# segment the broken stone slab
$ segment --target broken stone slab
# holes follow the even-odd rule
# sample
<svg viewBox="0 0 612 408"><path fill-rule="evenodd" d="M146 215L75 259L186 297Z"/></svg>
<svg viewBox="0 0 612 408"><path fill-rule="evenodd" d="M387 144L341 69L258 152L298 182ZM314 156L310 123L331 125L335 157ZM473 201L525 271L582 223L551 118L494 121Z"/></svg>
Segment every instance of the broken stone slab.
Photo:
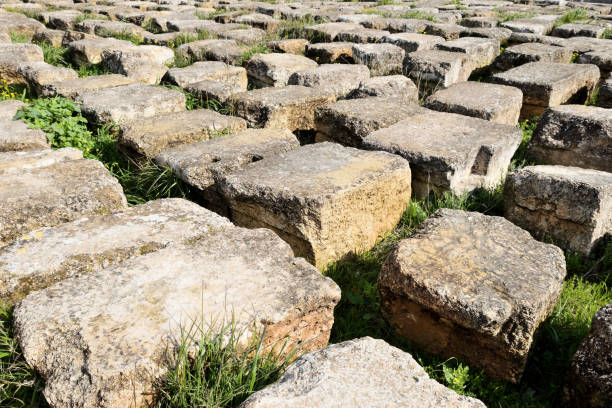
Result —
<svg viewBox="0 0 612 408"><path fill-rule="evenodd" d="M11 44L13 43L6 44L0 43L0 77L9 84L22 84L26 82L22 75L18 72L19 64L26 62L44 62L43 50L39 46L32 44Z"/></svg>
<svg viewBox="0 0 612 408"><path fill-rule="evenodd" d="M402 69L405 52L402 48L392 44L381 43L379 44L355 44L352 48L352 52L355 63L367 66L370 70L371 75L377 76L397 74L402 73Z"/></svg>
<svg viewBox="0 0 612 408"><path fill-rule="evenodd" d="M116 211L128 206L121 186L115 178L111 176L105 166L97 160L71 160L52 164L48 166L25 170L16 174L8 174L0 175L0 207L4 209L0 215L0 247L30 231L44 227L58 225L86 215Z"/></svg>
<svg viewBox="0 0 612 408"><path fill-rule="evenodd" d="M256 334L264 334L262 349L266 352L287 343L286 352L300 346L300 352L320 349L327 344L333 320L333 310L340 298L340 288L303 259L294 258L289 246L271 231L212 226L199 236L92 273L64 280L48 288L32 293L19 304L14 313L16 335L26 360L45 380L44 396L51 406L104 406L114 408L129 406L143 407L150 403L156 384L171 367L168 358L173 358L183 335L194 345L200 339L200 332L189 332L190 327L214 334L234 322L238 346L245 348Z"/></svg>
<svg viewBox="0 0 612 408"><path fill-rule="evenodd" d="M225 216L229 216L230 212L227 203L220 192L217 183L220 177L248 164L257 161L298 148L300 143L292 132L286 129L250 129L237 133L214 138L206 141L183 145L164 150L155 157L155 162L160 166L170 168L176 176L195 188L203 200L205 207Z"/></svg>
<svg viewBox="0 0 612 408"><path fill-rule="evenodd" d="M597 98L596 105L603 108L612 108L612 79L608 79L600 86Z"/></svg>
<svg viewBox="0 0 612 408"><path fill-rule="evenodd" d="M537 127L528 146L528 153L539 164L574 166L612 172L612 110L598 107L579 105L561 105L547 109L543 115L539 118Z"/></svg>
<svg viewBox="0 0 612 408"><path fill-rule="evenodd" d="M564 38L579 37L585 37L600 38L606 29L604 26L600 26L592 24L577 24L572 23L568 24L564 24L554 28L551 35L560 37Z"/></svg>
<svg viewBox="0 0 612 408"><path fill-rule="evenodd" d="M121 51L136 47L133 43L129 41L110 38L97 38L93 39L86 39L70 42L67 53L71 56L72 60L78 65L84 65L86 66L98 64L102 62L102 53L105 51Z"/></svg>
<svg viewBox="0 0 612 408"><path fill-rule="evenodd" d="M136 159L143 157L151 159L163 150L177 146L209 139L225 133L232 133L246 129L246 121L240 118L223 115L210 109L198 109L160 114L149 117L142 117L132 120L125 120L119 127L119 148L129 156Z"/></svg>
<svg viewBox="0 0 612 408"><path fill-rule="evenodd" d="M423 223L414 235L399 242L385 261L378 279L378 286L381 296L381 311L397 333L429 351L444 357L466 358L469 364L482 369L491 377L513 382L519 382L525 366L535 330L553 310L561 291L566 273L565 260L562 251L553 245L537 242L528 233L503 218L459 210L441 209Z"/></svg>
<svg viewBox="0 0 612 408"><path fill-rule="evenodd" d="M596 65L582 64L572 64L537 62L531 62L501 73L493 75L491 80L495 83L517 87L523 92L523 105L520 117L529 118L542 114L546 108L566 103L584 102L590 96L599 80L599 70Z"/></svg>
<svg viewBox="0 0 612 408"><path fill-rule="evenodd" d="M317 108L315 114L315 122L317 133L317 140L322 141L327 140L353 147L361 147L364 138L373 131L390 126L399 121L423 111L424 109L403 99L390 97L370 97L368 98L340 100Z"/></svg>
<svg viewBox="0 0 612 408"><path fill-rule="evenodd" d="M286 86L291 75L298 71L316 68L318 64L312 60L303 56L280 53L271 53L269 54L255 54L247 61L245 66L249 77L255 84L266 87L267 86L279 87Z"/></svg>
<svg viewBox="0 0 612 408"><path fill-rule="evenodd" d="M0 101L0 121L4 122L5 121L11 121L19 110L27 106L25 103L18 100L7 100L3 101Z"/></svg>
<svg viewBox="0 0 612 408"><path fill-rule="evenodd" d="M537 238L543 240L552 239L555 244L562 248L582 254L587 255L598 240L608 233L612 232L612 173L575 167L542 165L526 167L508 174L504 190L504 212L507 219L531 232Z"/></svg>
<svg viewBox="0 0 612 408"><path fill-rule="evenodd" d="M242 61L244 50L238 46L237 42L233 40L225 40L215 39L213 40L204 40L191 42L178 47L176 51L177 55L192 61L205 61L210 60L215 61L219 61L234 65L239 65Z"/></svg>
<svg viewBox="0 0 612 408"><path fill-rule="evenodd" d="M41 96L50 98L58 96L73 100L81 95L97 91L103 89L132 84L136 81L123 75L115 74L107 74L105 75L91 76L48 83L42 86L41 91Z"/></svg>
<svg viewBox="0 0 612 408"><path fill-rule="evenodd" d="M387 97L403 99L408 102L418 103L418 90L413 82L408 78L402 75L391 75L385 76L372 77L360 83L358 88L349 93L347 99L363 98L370 97Z"/></svg>
<svg viewBox="0 0 612 408"><path fill-rule="evenodd" d="M232 220L237 224L251 228L269 227L290 244L296 256L302 256L320 268L350 253L369 249L373 246L381 234L393 228L399 220L410 199L410 168L408 162L397 156L382 152L370 152L325 142L312 144L247 165L223 177L219 182L219 187L230 204Z"/></svg>
<svg viewBox="0 0 612 408"><path fill-rule="evenodd" d="M326 90L295 85L289 85L281 88L270 87L240 93L235 95L231 100L232 107L236 115L245 119L250 127L261 128L285 128L292 131L299 130L315 130L315 108L335 101L334 94Z"/></svg>
<svg viewBox="0 0 612 408"><path fill-rule="evenodd" d="M204 62L196 62L189 66L182 68L173 68L169 70L166 76L169 81L183 88L191 84L205 80L217 81L229 84L237 84L244 92L247 88L247 72L245 68L232 66L220 61L208 61Z"/></svg>
<svg viewBox="0 0 612 408"><path fill-rule="evenodd" d="M334 63L347 63L345 64L353 63L353 53L352 49L353 43L347 42L335 42L333 43L326 43L310 44L306 46L305 53L306 56L321 64Z"/></svg>
<svg viewBox="0 0 612 408"><path fill-rule="evenodd" d="M335 64L323 64L313 69L301 70L296 72L291 75L288 81L288 85L301 85L309 87L321 88L333 93L338 97L345 95L357 88L362 81L369 79L370 75L369 69L363 65Z"/></svg>
<svg viewBox="0 0 612 408"><path fill-rule="evenodd" d="M38 95L40 95L43 86L56 81L70 80L78 78L78 73L72 69L68 68L55 66L47 63L39 61L40 62L24 62L19 64L17 72L24 78L30 88Z"/></svg>
<svg viewBox="0 0 612 408"><path fill-rule="evenodd" d="M28 150L46 148L49 146L49 142L44 131L37 129L30 129L28 124L20 120L14 120L8 119L6 120L0 120L0 152L4 152L24 150Z"/></svg>
<svg viewBox="0 0 612 408"><path fill-rule="evenodd" d="M520 89L508 86L472 81L455 83L448 88L439 90L425 100L424 106L430 109L443 112L450 112L479 118L508 125L516 125L519 118L523 100L523 95Z"/></svg>
<svg viewBox="0 0 612 408"><path fill-rule="evenodd" d="M408 33L401 33L393 34L383 37L381 42L393 44L403 49L407 53L415 52L416 51L433 49L438 44L444 42L444 38L438 36L406 32Z"/></svg>
<svg viewBox="0 0 612 408"><path fill-rule="evenodd" d="M0 153L0 175L15 174L25 170L36 169L34 168L44 167L65 161L82 159L83 157L81 150L73 148L63 148L55 150L46 148L36 150L14 151Z"/></svg>
<svg viewBox="0 0 612 408"><path fill-rule="evenodd" d="M184 111L186 107L186 98L183 93L166 88L143 84L132 84L98 90L94 92L81 94L76 101L81 103L81 110L83 114L91 122L99 124L119 123L126 120L149 117L165 113Z"/></svg>
<svg viewBox="0 0 612 408"><path fill-rule="evenodd" d="M473 69L473 65L467 54L460 52L454 52L438 50L425 50L411 53L407 55L404 64L404 73L416 82L430 88L447 87L458 82L467 81Z"/></svg>
<svg viewBox="0 0 612 408"><path fill-rule="evenodd" d="M365 406L372 407L395 406L412 406L429 407L442 406L460 408L484 408L485 404L473 398L461 396L430 378L423 368L407 353L386 343L382 340L365 337L328 346L319 351L304 355L290 365L278 381L251 395L239 408L284 408L304 406L327 408L342 406Z"/></svg>
<svg viewBox="0 0 612 408"><path fill-rule="evenodd" d="M609 358L612 353L612 303L608 303L597 312L593 318L589 334L583 341L572 358L567 374L563 391L564 406L569 407L604 408L612 405L612 384L609 377L612 370L612 363Z"/></svg>
<svg viewBox="0 0 612 408"><path fill-rule="evenodd" d="M364 149L381 150L400 155L410 162L412 171L412 188L414 196L420 198L427 197L431 189L437 193L451 191L459 195L481 188L489 189L498 185L502 182L513 155L522 140L522 133L518 128L458 114L423 110L404 120L399 121L393 125L370 133L363 141Z"/></svg>
<svg viewBox="0 0 612 408"><path fill-rule="evenodd" d="M6 302L14 304L21 300L31 292L43 289L65 279L99 271L128 259L158 250L174 243L178 243L193 239L205 233L211 228L233 227L231 223L226 219L216 215L195 204L183 199L163 199L132 207L112 214L92 215L53 227L35 230L5 246L0 249L0 296Z"/></svg>
<svg viewBox="0 0 612 408"><path fill-rule="evenodd" d="M269 41L266 45L275 52L280 52L301 55L305 53L306 46L309 45L309 41L304 39L282 39L284 40Z"/></svg>
<svg viewBox="0 0 612 408"><path fill-rule="evenodd" d="M492 63L499 54L500 46L500 42L497 40L488 38L468 37L463 37L458 39L448 41L437 44L436 48L440 50L452 52L458 52L466 54L472 63L472 69L478 69L486 67Z"/></svg>
<svg viewBox="0 0 612 408"><path fill-rule="evenodd" d="M538 43L524 43L507 47L497 59L495 64L498 69L506 70L531 62L569 63L573 55L571 49L557 46Z"/></svg>

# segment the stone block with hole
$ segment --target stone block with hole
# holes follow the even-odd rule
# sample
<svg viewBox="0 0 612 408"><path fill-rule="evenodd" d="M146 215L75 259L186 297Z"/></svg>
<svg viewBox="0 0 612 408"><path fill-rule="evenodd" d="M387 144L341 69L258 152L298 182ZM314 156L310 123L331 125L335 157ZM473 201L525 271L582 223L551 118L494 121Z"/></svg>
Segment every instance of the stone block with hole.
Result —
<svg viewBox="0 0 612 408"><path fill-rule="evenodd" d="M519 118L523 100L523 95L520 89L508 86L474 81L467 81L454 84L445 89L438 90L426 99L424 106L437 111L455 113L479 118L503 124L516 125Z"/></svg>
<svg viewBox="0 0 612 408"><path fill-rule="evenodd" d="M312 144L247 165L224 177L220 182L220 188L229 201L232 219L236 224L252 228L264 227L272 229L290 244L296 256L304 257L318 267L322 267L353 252L359 253L372 247L382 234L392 229L399 220L410 199L410 168L408 162L400 157L383 152L370 152L325 142Z"/></svg>
<svg viewBox="0 0 612 408"><path fill-rule="evenodd" d="M491 79L495 83L517 87L523 92L523 105L520 117L529 118L542 114L549 107L567 103L585 102L590 96L599 81L600 73L597 66L588 64L572 64L537 62L531 62L501 73L495 74Z"/></svg>
<svg viewBox="0 0 612 408"><path fill-rule="evenodd" d="M537 242L530 234L501 217L488 216L481 213L447 209L440 209L422 224L412 236L399 242L391 252L383 265L377 282L381 297L381 311L397 334L427 350L444 358L463 358L472 366L482 369L491 377L516 383L520 381L536 329L553 311L562 289L566 271L564 253L553 245Z"/></svg>
<svg viewBox="0 0 612 408"><path fill-rule="evenodd" d="M198 62L183 68L171 68L166 75L166 79L172 83L184 88L188 85L205 80L209 80L238 85L244 92L247 88L247 72L245 68L233 66L219 61L207 61L203 62Z"/></svg>
<svg viewBox="0 0 612 408"><path fill-rule="evenodd" d="M230 216L227 202L220 193L217 181L223 176L250 163L299 148L300 144L295 135L287 129L249 129L234 134L224 135L200 142L182 145L161 151L154 159L157 164L171 169L175 175L193 187L203 200L203 205L212 210L224 216Z"/></svg>
<svg viewBox="0 0 612 408"><path fill-rule="evenodd" d="M315 68L298 71L292 74L288 81L288 85L300 85L304 86L324 89L339 97L347 94L358 87L361 82L370 78L370 71L366 66L362 65L338 64L323 64Z"/></svg>
<svg viewBox="0 0 612 408"><path fill-rule="evenodd" d="M546 242L550 240L563 249L588 255L595 244L606 234L612 233L612 173L596 170L554 165L540 165L527 167L509 173L504 187L504 201L505 217L514 223L529 231L537 238Z"/></svg>
<svg viewBox="0 0 612 408"><path fill-rule="evenodd" d="M473 65L467 54L460 52L454 52L438 50L425 50L411 53L407 55L404 64L404 74L411 77L414 82L427 88L434 89L441 87L447 87L458 82L467 81L473 69Z"/></svg>
<svg viewBox="0 0 612 408"><path fill-rule="evenodd" d="M498 185L502 182L512 158L522 139L522 132L514 126L500 124L472 117L451 113L427 111L414 115L391 126L373 132L364 138L364 147L373 150L382 150L402 156L410 162L413 180L412 184L413 194L419 198L427 197L430 191L440 193L451 191L459 195L481 188L489 189Z"/></svg>
<svg viewBox="0 0 612 408"><path fill-rule="evenodd" d="M402 48L392 44L378 43L380 44L355 44L352 48L354 63L366 65L370 70L371 75L376 76L398 74L402 73L402 69L405 52Z"/></svg>

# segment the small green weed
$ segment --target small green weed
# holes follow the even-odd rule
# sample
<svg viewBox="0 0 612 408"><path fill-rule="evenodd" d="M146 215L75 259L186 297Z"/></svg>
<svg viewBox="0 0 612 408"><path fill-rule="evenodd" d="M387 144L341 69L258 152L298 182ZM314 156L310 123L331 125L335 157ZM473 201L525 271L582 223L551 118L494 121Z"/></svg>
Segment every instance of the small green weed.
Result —
<svg viewBox="0 0 612 408"><path fill-rule="evenodd" d="M434 16L431 15L423 12L417 11L415 12L407 12L399 16L399 18L410 19L416 19L427 20L433 22L437 22L437 21Z"/></svg>
<svg viewBox="0 0 612 408"><path fill-rule="evenodd" d="M523 137L521 142L511 162L510 167L510 171L517 169L519 169L532 164L528 159L527 150L528 145L537 126L538 117L533 117L535 118L525 120L519 123L518 126L523 132Z"/></svg>
<svg viewBox="0 0 612 408"><path fill-rule="evenodd" d="M601 38L604 39L612 39L612 28L608 28L602 33Z"/></svg>
<svg viewBox="0 0 612 408"><path fill-rule="evenodd" d="M8 84L7 80L3 79L0 79L0 101L11 100L19 100L26 103L29 102L32 97L29 90L26 85L16 84Z"/></svg>
<svg viewBox="0 0 612 408"><path fill-rule="evenodd" d="M272 51L271 49L267 47L264 43L260 43L253 46L249 48L245 51L244 52L239 61L238 65L242 66L255 54L261 53L259 54L271 53Z"/></svg>
<svg viewBox="0 0 612 408"><path fill-rule="evenodd" d="M591 95L589 97L585 102L585 105L590 106L596 106L600 88L596 88L596 89L592 91Z"/></svg>
<svg viewBox="0 0 612 408"><path fill-rule="evenodd" d="M499 23L502 23L519 19L523 19L530 18L534 17L536 14L532 12L522 13L509 13L508 11L500 9L496 9L496 17L499 21Z"/></svg>
<svg viewBox="0 0 612 408"><path fill-rule="evenodd" d="M16 32L11 32L9 33L11 40L12 43L29 43L31 39L27 36L23 34Z"/></svg>
<svg viewBox="0 0 612 408"><path fill-rule="evenodd" d="M555 26L559 26L565 24L573 23L580 20L585 20L589 18L587 10L580 8L575 9L571 10L564 14L560 19L555 22Z"/></svg>

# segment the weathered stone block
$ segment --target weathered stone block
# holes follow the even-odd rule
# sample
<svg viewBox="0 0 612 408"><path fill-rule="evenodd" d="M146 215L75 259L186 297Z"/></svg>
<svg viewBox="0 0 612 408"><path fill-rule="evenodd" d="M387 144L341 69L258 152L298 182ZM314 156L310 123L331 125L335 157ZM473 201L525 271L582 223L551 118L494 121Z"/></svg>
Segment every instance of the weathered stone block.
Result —
<svg viewBox="0 0 612 408"><path fill-rule="evenodd" d="M537 242L528 233L500 217L487 216L481 213L442 209L425 221L414 235L399 242L385 261L378 279L378 287L381 294L381 311L398 333L431 352L447 357L463 357L472 365L483 369L489 376L518 383L524 369L534 332L553 310L561 291L566 273L564 256L560 249L552 245Z"/></svg>
<svg viewBox="0 0 612 408"><path fill-rule="evenodd" d="M197 62L189 66L182 68L173 68L169 70L166 76L169 81L183 88L190 84L206 80L210 80L239 85L242 90L246 92L247 86L247 71L241 67L237 67L218 61L208 61L204 62Z"/></svg>
<svg viewBox="0 0 612 408"><path fill-rule="evenodd" d="M26 62L43 62L44 58L42 49L36 45L32 44L17 44L7 43L9 44L0 43L0 78L4 80L9 84L18 84L25 83L25 80L18 70L20 64Z"/></svg>
<svg viewBox="0 0 612 408"><path fill-rule="evenodd" d="M291 75L288 81L289 85L301 85L309 87L320 88L331 92L338 97L346 95L351 91L357 88L362 81L369 79L370 75L369 69L363 65L333 64L324 64L312 69L297 71Z"/></svg>
<svg viewBox="0 0 612 408"><path fill-rule="evenodd" d="M382 38L382 42L396 45L403 49L407 53L418 51L433 49L438 44L444 42L444 38L438 36L415 33L398 33L386 36Z"/></svg>
<svg viewBox="0 0 612 408"><path fill-rule="evenodd" d="M36 94L40 94L43 86L56 81L70 80L78 78L78 74L73 69L51 65L45 62L25 62L19 64L17 72L24 78L27 83Z"/></svg>
<svg viewBox="0 0 612 408"><path fill-rule="evenodd" d="M12 120L12 115L10 119L0 120L0 152L5 152L46 148L49 144L46 135L42 130L36 129L30 129L28 124L19 120ZM9 112L13 112L12 108Z"/></svg>
<svg viewBox="0 0 612 408"><path fill-rule="evenodd" d="M524 43L507 47L504 51L498 58L495 63L496 67L502 70L506 70L531 62L570 63L572 56L572 50L568 48L538 43Z"/></svg>
<svg viewBox="0 0 612 408"><path fill-rule="evenodd" d="M349 99L371 97L389 97L403 99L408 102L418 103L418 90L413 82L408 78L402 75L383 76L373 77L361 82L358 88L352 91L347 97Z"/></svg>
<svg viewBox="0 0 612 408"><path fill-rule="evenodd" d="M599 89L599 92L597 98L597 103L596 101L597 106L604 108L612 108L612 79L609 79L603 83Z"/></svg>
<svg viewBox="0 0 612 408"><path fill-rule="evenodd" d="M48 166L57 163L72 160L83 159L82 151L74 148L63 148L54 150L46 148L36 150L16 151L0 153L0 174L16 174L23 171Z"/></svg>
<svg viewBox="0 0 612 408"><path fill-rule="evenodd" d="M178 47L176 52L178 56L194 61L204 61L208 60L224 62L228 64L236 65L240 63L244 54L244 50L233 40L216 40L204 40L191 42Z"/></svg>
<svg viewBox="0 0 612 408"><path fill-rule="evenodd" d="M578 37L586 37L599 38L605 32L605 28L606 27L592 24L577 24L571 23L569 24L564 24L554 28L551 35L565 38Z"/></svg>
<svg viewBox="0 0 612 408"><path fill-rule="evenodd" d="M93 39L85 39L71 42L67 51L77 65L94 65L102 62L102 53L105 51L123 51L135 47L135 45L129 41L123 40L119 40L112 38L97 38Z"/></svg>
<svg viewBox="0 0 612 408"><path fill-rule="evenodd" d="M355 44L352 48L353 59L356 63L365 65L370 69L370 73L375 76L398 74L402 73L402 69L405 52L402 48L392 44Z"/></svg>
<svg viewBox="0 0 612 408"><path fill-rule="evenodd" d="M297 71L312 69L318 66L316 62L305 57L291 54L277 53L269 54L254 54L246 63L246 67L248 75L256 84L263 86L283 87L287 85L290 76Z"/></svg>
<svg viewBox="0 0 612 408"><path fill-rule="evenodd" d="M425 50L408 54L404 62L404 73L418 83L422 83L434 88L439 86L446 87L458 82L467 81L473 69L473 65L468 57L465 53L436 50Z"/></svg>
<svg viewBox="0 0 612 408"><path fill-rule="evenodd" d="M440 50L452 52L458 52L466 54L472 64L472 69L477 69L485 67L491 64L499 54L500 46L500 41L495 39L472 37L465 37L440 43L436 45L436 48Z"/></svg>
<svg viewBox="0 0 612 408"><path fill-rule="evenodd" d="M321 64L332 63L353 63L353 51L352 49L353 43L347 42L336 42L334 43L326 43L310 44L306 46L305 55L308 57Z"/></svg>
<svg viewBox="0 0 612 408"><path fill-rule="evenodd" d="M127 76L116 74L109 74L105 75L99 75L53 82L43 85L41 91L42 96L51 98L56 96L60 96L66 98L74 100L81 95L98 91L102 89L110 88L123 85L129 85L135 83L135 80L125 77Z"/></svg>

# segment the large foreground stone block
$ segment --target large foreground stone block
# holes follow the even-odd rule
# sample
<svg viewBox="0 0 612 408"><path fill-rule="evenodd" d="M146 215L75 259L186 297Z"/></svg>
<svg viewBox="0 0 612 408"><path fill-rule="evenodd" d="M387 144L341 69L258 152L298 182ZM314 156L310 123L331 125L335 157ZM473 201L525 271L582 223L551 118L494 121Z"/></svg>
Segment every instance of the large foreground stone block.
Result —
<svg viewBox="0 0 612 408"><path fill-rule="evenodd" d="M424 407L485 408L484 404L473 398L461 396L443 386L430 378L422 367L408 354L380 340L365 337L329 346L322 350L305 355L292 364L278 381L248 398L240 407L245 408L287 408L310 407L324 408L341 407L367 407L372 408L395 407Z"/></svg>
<svg viewBox="0 0 612 408"><path fill-rule="evenodd" d="M331 143L316 143L248 165L224 177L220 182L221 189L229 201L233 219L237 224L249 227L264 227L271 228L290 244L296 255L305 257L320 268L352 251L365 250L373 246L379 235L395 227L410 199L410 169L407 161L399 157L382 152L368 152Z"/></svg>
<svg viewBox="0 0 612 408"><path fill-rule="evenodd" d="M529 154L540 164L552 164L590 168L605 171L612 172L612 110L596 107L580 105L561 105L548 109L540 119L529 145Z"/></svg>
<svg viewBox="0 0 612 408"><path fill-rule="evenodd" d="M127 203L121 187L117 180L112 177L101 162L94 160L70 160L54 163L47 166L30 169L14 174L4 174L0 175L0 236L0 247L28 232L42 227L53 226L70 221L85 215L115 211L126 207ZM10 155L5 157L12 160Z"/></svg>
<svg viewBox="0 0 612 408"><path fill-rule="evenodd" d="M199 236L89 274L67 279L26 297L15 310L14 319L16 334L26 360L45 380L44 395L52 407L145 407L150 401L155 382L168 370L184 331L194 326L213 333L233 321L237 324L238 342L243 345L257 333L264 333L264 352L277 341L288 342L287 351L299 344L302 351L313 351L326 346L333 321L333 308L340 298L340 291L336 284L302 259L294 258L289 246L273 233L265 229L251 230L211 223ZM194 342L202 339L198 331L193 338Z"/></svg>
<svg viewBox="0 0 612 408"><path fill-rule="evenodd" d="M541 165L526 167L508 174L504 191L505 217L514 223L531 232L536 238L544 240L552 239L554 243L562 248L587 255L599 239L612 232L612 173L575 167Z"/></svg>
<svg viewBox="0 0 612 408"><path fill-rule="evenodd" d="M555 246L534 241L530 234L500 217L487 216L480 213L443 209L423 223L413 236L398 243L383 265L378 281L383 315L390 321L396 332L432 352L447 357L463 357L471 364L485 370L490 376L513 382L520 380L536 328L552 311L560 294L566 272L563 252Z"/></svg>

